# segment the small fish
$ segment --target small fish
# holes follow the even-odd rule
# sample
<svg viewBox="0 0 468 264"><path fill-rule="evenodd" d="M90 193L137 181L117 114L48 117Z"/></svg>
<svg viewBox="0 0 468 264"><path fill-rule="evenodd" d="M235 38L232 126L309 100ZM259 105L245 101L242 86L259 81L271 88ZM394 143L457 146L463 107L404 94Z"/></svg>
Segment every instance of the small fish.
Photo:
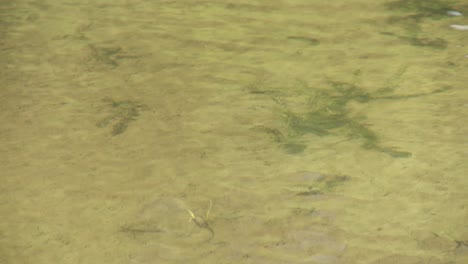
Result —
<svg viewBox="0 0 468 264"><path fill-rule="evenodd" d="M468 25L450 25L451 28L458 30L468 30Z"/></svg>

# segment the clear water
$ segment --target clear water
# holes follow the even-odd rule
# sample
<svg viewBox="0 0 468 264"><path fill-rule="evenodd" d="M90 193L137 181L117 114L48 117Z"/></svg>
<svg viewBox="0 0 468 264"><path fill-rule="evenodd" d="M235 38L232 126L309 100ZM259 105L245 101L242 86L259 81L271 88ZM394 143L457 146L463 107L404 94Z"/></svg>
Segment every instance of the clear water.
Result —
<svg viewBox="0 0 468 264"><path fill-rule="evenodd" d="M162 1L134 0L90 1L24 0L3 3L0 10L1 124L0 263L269 263L468 263L468 162L468 89L468 32L449 27L468 24L468 5L462 1L372 1L368 0L336 1L243 1L201 0ZM458 11L464 16L454 16L446 11Z"/></svg>

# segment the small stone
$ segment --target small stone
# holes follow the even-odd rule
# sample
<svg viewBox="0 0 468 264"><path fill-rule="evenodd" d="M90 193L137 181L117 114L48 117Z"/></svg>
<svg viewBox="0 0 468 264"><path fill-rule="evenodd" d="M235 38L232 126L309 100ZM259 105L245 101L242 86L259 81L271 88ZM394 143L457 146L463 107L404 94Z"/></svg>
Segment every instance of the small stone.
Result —
<svg viewBox="0 0 468 264"><path fill-rule="evenodd" d="M446 15L455 16L463 16L463 14L457 11L452 10L445 12L448 14Z"/></svg>
<svg viewBox="0 0 468 264"><path fill-rule="evenodd" d="M458 30L468 30L468 25L450 25L451 28Z"/></svg>

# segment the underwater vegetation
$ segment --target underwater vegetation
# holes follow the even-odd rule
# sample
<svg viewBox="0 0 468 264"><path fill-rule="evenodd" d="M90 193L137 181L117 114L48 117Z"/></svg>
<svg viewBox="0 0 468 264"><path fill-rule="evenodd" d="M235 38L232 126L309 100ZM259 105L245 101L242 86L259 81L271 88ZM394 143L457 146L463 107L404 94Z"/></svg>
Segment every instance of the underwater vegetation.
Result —
<svg viewBox="0 0 468 264"><path fill-rule="evenodd" d="M380 34L389 36L393 36L399 39L404 42L413 46L427 47L437 49L443 49L447 48L448 44L449 43L445 40L440 38L421 38L414 36L413 37L397 35L397 34L389 32L380 32Z"/></svg>
<svg viewBox="0 0 468 264"><path fill-rule="evenodd" d="M450 88L442 88L429 93L423 93L408 95L393 95L391 88L383 89L374 93L370 93L356 85L343 82L328 82L332 89L322 89L312 88L302 83L299 87L300 94L307 97L307 111L303 112L294 111L283 101L284 96L272 90L258 91L252 93L267 95L276 103L281 106L284 127L283 132L277 128L262 126L257 126L253 129L269 136L273 141L277 143L287 152L291 154L295 154L303 152L308 146L301 141L301 137L307 134L312 134L321 137L332 135L340 135L349 140L355 140L359 142L364 149L379 151L393 157L410 157L411 153L404 151L399 151L383 145L378 135L364 122L365 118L362 116L352 116L348 108L349 102L354 101L362 103L366 103L377 100L398 100L424 96L442 92Z"/></svg>
<svg viewBox="0 0 468 264"><path fill-rule="evenodd" d="M426 47L440 49L445 49L447 46L447 41L439 38L432 39L426 37L422 38L418 36L421 31L420 24L424 22L427 19L437 20L451 17L447 13L447 12L454 9L445 1L437 0L400 0L396 1L392 1L384 5L396 15L391 16L387 21L390 25L398 25L406 30L406 35L400 35L389 32L381 32L383 35L394 36L406 43L415 46Z"/></svg>
<svg viewBox="0 0 468 264"><path fill-rule="evenodd" d="M129 123L135 120L139 115L141 110L148 109L145 105L139 103L131 100L115 101L112 99L108 98L103 100L106 104L107 108L110 108L110 113L106 117L99 121L96 125L101 128L106 127L110 125L112 126L112 135L115 136L124 133L128 127Z"/></svg>
<svg viewBox="0 0 468 264"><path fill-rule="evenodd" d="M320 43L320 41L318 39L310 37L298 36L288 36L287 39L290 40L302 42L309 45L314 46L319 45Z"/></svg>
<svg viewBox="0 0 468 264"><path fill-rule="evenodd" d="M91 55L91 58L96 62L113 67L119 66L118 65L118 60L122 53L122 48L117 46L107 47L103 47L91 44L88 47L90 51Z"/></svg>
<svg viewBox="0 0 468 264"><path fill-rule="evenodd" d="M124 61L131 59L136 59L141 57L143 55L135 54L132 50L128 51L120 46L116 45L96 44L89 44L85 47L84 58L85 65L89 71L103 70L107 69L108 70L113 69L117 67Z"/></svg>
<svg viewBox="0 0 468 264"><path fill-rule="evenodd" d="M198 214L191 210L184 201L174 197L170 197L160 196L155 200L143 206L138 215L135 216L133 220L120 227L120 232L128 234L135 238L144 239L151 239L167 237L168 238L175 238L179 239L183 238L186 242L191 241L199 243L206 243L212 240L215 236L215 232L211 225L211 219L210 215L213 204L212 200L210 200L205 214ZM200 232L205 234L199 237L190 226L192 225Z"/></svg>
<svg viewBox="0 0 468 264"><path fill-rule="evenodd" d="M416 14L420 16L430 16L434 18L440 18L446 16L446 12L452 10L451 6L446 1L436 0L399 0L397 1L392 1L386 4L386 7L391 10L398 11L407 12L411 12Z"/></svg>
<svg viewBox="0 0 468 264"><path fill-rule="evenodd" d="M318 177L314 180L308 182L307 184L299 185L296 187L300 188L296 193L297 196L302 196L319 195L328 193L332 191L336 187L351 179L349 176L343 175L328 175L315 173L321 177Z"/></svg>

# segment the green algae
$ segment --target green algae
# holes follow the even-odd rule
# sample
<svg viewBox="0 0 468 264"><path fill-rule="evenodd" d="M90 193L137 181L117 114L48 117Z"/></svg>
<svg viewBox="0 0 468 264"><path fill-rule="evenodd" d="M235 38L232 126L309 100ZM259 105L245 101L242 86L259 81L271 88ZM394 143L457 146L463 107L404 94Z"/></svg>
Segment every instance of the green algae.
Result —
<svg viewBox="0 0 468 264"><path fill-rule="evenodd" d="M446 87L430 92L405 95L398 95L393 93L394 89L393 85L389 82L389 86L371 93L367 91L363 88L350 83L342 82L330 81L328 88L319 89L310 87L303 83L295 87L297 93L308 98L306 107L307 111L294 111L288 104L284 102L287 95L283 95L270 89L263 92L255 90L255 94L259 94L268 95L273 101L281 106L284 128L281 130L277 128L262 126L257 126L255 130L265 133L283 148L288 154L298 154L302 152L307 148L307 144L302 139L303 135L311 134L320 137L335 135L341 136L347 139L359 142L362 148L368 150L377 151L398 158L408 157L412 154L409 152L396 150L390 147L385 146L377 133L371 129L369 125L365 122L365 116L352 115L348 106L350 102L354 101L363 104L378 100L401 100L429 95L443 92L451 88Z"/></svg>
<svg viewBox="0 0 468 264"><path fill-rule="evenodd" d="M402 41L410 45L420 47L426 47L438 49L443 49L447 48L448 44L446 40L439 38L420 37L421 29L420 24L427 20L438 20L451 18L447 15L447 11L454 10L446 1L434 0L399 0L397 1L393 1L385 4L386 8L391 11L394 15L390 16L386 21L391 25L396 25L406 30L404 35L387 32L380 32L383 34L396 37Z"/></svg>
<svg viewBox="0 0 468 264"><path fill-rule="evenodd" d="M397 38L403 42L413 46L424 47L426 47L436 49L444 49L448 47L448 43L446 40L439 38L421 38L416 35L418 34L409 34L409 36L405 36L399 35L389 32L380 32L380 34L388 36L392 36Z"/></svg>
<svg viewBox="0 0 468 264"><path fill-rule="evenodd" d="M434 0L399 0L397 1L393 1L386 4L385 6L389 9L393 11L409 12L418 14L422 16L429 16L438 18L446 16L446 11L452 10L451 6L446 1Z"/></svg>
<svg viewBox="0 0 468 264"><path fill-rule="evenodd" d="M337 186L341 185L345 182L350 180L350 177L345 175L323 175L323 177L314 181L310 181L308 184L297 186L297 190L296 195L301 196L311 196L320 195L332 192Z"/></svg>
<svg viewBox="0 0 468 264"><path fill-rule="evenodd" d="M288 36L287 39L290 40L296 41L304 43L308 45L315 46L320 45L320 41L318 39L310 37L300 36Z"/></svg>
<svg viewBox="0 0 468 264"><path fill-rule="evenodd" d="M110 114L107 115L97 123L97 127L103 128L112 125L112 132L111 132L113 136L119 135L125 132L128 127L129 123L135 120L140 115L140 111L146 109L146 106L137 102L131 100L115 101L109 98L104 100L106 103L106 108L110 108Z"/></svg>
<svg viewBox="0 0 468 264"><path fill-rule="evenodd" d="M122 48L118 46L115 46L103 47L91 44L88 45L88 46L91 52L92 58L97 62L114 67L118 67L118 57L122 52Z"/></svg>

